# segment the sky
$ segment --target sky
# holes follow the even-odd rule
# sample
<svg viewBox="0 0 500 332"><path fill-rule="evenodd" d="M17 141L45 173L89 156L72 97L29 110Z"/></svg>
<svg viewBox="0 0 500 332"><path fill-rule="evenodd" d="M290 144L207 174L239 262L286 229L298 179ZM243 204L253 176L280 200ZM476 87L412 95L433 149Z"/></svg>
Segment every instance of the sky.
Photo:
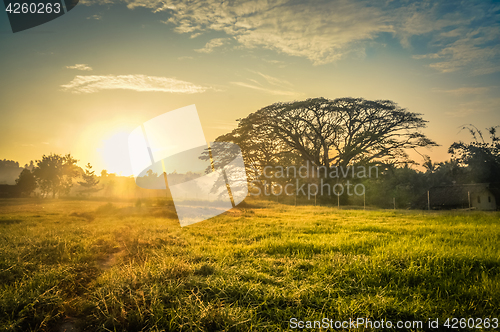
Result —
<svg viewBox="0 0 500 332"><path fill-rule="evenodd" d="M277 1L83 0L70 12L48 23L13 34L2 1L0 17L0 158L18 161L22 165L49 153L72 154L82 166L90 162L98 172L103 169L123 175L131 175L125 141L131 131L150 119L169 111L195 103L206 140L210 141L236 127L236 120L273 103L320 97L330 98L357 97L374 100L391 100L430 121L424 133L441 146L418 151L437 162L449 159L448 148L455 141L472 139L467 132L459 129L468 123L482 129L500 124L500 3L492 1ZM424 161L418 154L411 153L416 162Z"/></svg>

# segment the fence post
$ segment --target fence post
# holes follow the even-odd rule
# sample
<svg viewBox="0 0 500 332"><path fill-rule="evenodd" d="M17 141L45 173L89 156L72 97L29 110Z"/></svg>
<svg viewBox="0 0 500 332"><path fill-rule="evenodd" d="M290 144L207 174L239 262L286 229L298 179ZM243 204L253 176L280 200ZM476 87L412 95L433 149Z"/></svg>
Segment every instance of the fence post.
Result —
<svg viewBox="0 0 500 332"><path fill-rule="evenodd" d="M430 195L428 190L427 192L427 196L428 206L428 210L430 210Z"/></svg>

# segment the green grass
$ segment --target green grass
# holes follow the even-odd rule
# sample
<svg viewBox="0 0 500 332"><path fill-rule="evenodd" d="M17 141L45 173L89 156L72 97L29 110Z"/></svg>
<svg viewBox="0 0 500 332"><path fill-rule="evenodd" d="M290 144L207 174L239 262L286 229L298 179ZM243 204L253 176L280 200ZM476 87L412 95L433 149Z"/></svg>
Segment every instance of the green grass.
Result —
<svg viewBox="0 0 500 332"><path fill-rule="evenodd" d="M300 206L296 207L263 202L230 211L218 217L181 229L172 211L156 203L113 202L18 199L0 201L0 329L9 331L62 330L89 331L161 331L266 331L287 330L292 316L301 320L321 320L324 316L338 321L366 317L376 320L424 320L439 318L442 323L448 317L500 317L500 214L496 212L448 212L339 210L329 207Z"/></svg>

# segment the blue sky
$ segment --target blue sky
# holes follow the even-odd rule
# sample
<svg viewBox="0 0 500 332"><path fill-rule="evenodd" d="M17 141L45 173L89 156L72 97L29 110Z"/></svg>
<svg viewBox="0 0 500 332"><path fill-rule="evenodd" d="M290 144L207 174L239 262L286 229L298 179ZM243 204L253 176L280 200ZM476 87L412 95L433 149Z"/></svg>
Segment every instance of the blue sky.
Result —
<svg viewBox="0 0 500 332"><path fill-rule="evenodd" d="M161 113L195 103L208 141L236 127L236 120L274 102L298 100L314 97L362 97L368 99L390 99L430 121L425 133L443 146L421 151L437 161L448 159L447 148L454 141L470 137L459 129L461 125L471 123L481 128L500 124L500 4L486 1L204 1L104 0L100 1L83 1L70 12L55 20L26 31L11 33L6 13L0 14L0 140L0 158L13 159L25 163L46 153L71 153L84 163L90 162L100 169L127 173L123 157L109 158L113 145L139 124Z"/></svg>

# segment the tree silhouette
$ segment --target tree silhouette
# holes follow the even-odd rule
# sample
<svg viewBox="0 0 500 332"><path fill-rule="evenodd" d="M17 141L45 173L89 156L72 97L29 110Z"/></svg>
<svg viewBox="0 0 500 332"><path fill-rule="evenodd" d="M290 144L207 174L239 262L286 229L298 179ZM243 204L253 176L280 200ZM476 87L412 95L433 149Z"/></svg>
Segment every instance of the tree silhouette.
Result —
<svg viewBox="0 0 500 332"><path fill-rule="evenodd" d="M332 100L321 98L316 98L303 101L284 103L277 103L264 108L239 121L238 127L230 133L219 137L215 140L234 142L240 146L249 164L264 165L279 163L282 158L293 159L289 156L299 156L304 161L309 161L312 165L329 167L334 166L346 166L355 163L368 163L407 159L406 149L438 145L419 131L427 126L420 114L410 112L389 100L370 101L359 98L343 98Z"/></svg>
<svg viewBox="0 0 500 332"><path fill-rule="evenodd" d="M96 174L95 176L95 171L92 171L92 167L90 163L89 163L84 167L86 168L84 173L83 173L81 177L82 177L83 181L80 181L77 183L86 189L80 191L80 193L87 194L91 194L91 193L99 191L101 189L96 188L97 184L99 184L99 179L98 181Z"/></svg>
<svg viewBox="0 0 500 332"><path fill-rule="evenodd" d="M20 174L18 179L16 179L16 184L19 189L20 193L29 196L37 187L37 182L35 177L33 173L27 168L25 168Z"/></svg>
<svg viewBox="0 0 500 332"><path fill-rule="evenodd" d="M73 158L70 154L63 156L56 154L51 154L47 156L43 155L41 160L36 160L36 166L33 172L41 191L44 196L51 192L54 199L56 195L68 195L73 184L73 180L78 174L79 167L76 164L77 160Z"/></svg>
<svg viewBox="0 0 500 332"><path fill-rule="evenodd" d="M100 183L102 184L104 191L104 195L108 196L112 196L115 188L116 182L116 174L112 173L108 173L108 171L104 169L103 169L100 174Z"/></svg>
<svg viewBox="0 0 500 332"><path fill-rule="evenodd" d="M13 184L23 169L23 168L19 166L19 163L13 160L9 160L3 159L4 160L0 160L0 184Z"/></svg>
<svg viewBox="0 0 500 332"><path fill-rule="evenodd" d="M467 166L468 170L466 177L465 182L498 182L500 178L500 139L497 135L497 128L500 126L492 127L487 129L490 137L490 142L484 139L482 132L473 125L468 125L461 128L469 131L474 140L470 143L456 142L451 145L448 152L452 155L452 160L454 160L461 166Z"/></svg>

